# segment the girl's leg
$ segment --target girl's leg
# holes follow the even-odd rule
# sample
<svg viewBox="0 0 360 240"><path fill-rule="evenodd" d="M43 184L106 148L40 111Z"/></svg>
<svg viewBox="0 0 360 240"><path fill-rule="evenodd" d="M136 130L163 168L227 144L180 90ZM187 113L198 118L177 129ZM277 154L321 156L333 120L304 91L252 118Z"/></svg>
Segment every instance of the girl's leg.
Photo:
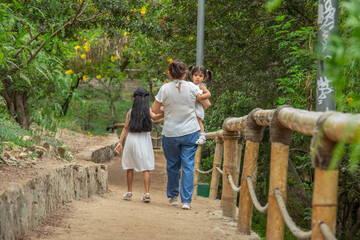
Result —
<svg viewBox="0 0 360 240"><path fill-rule="evenodd" d="M127 172L127 178L128 192L132 192L132 188L133 176L133 169L128 169Z"/></svg>
<svg viewBox="0 0 360 240"><path fill-rule="evenodd" d="M145 193L149 193L150 183L150 172L148 169L147 171L143 171L144 182L145 188Z"/></svg>
<svg viewBox="0 0 360 240"><path fill-rule="evenodd" d="M196 144L201 145L205 143L206 141L205 133L204 128L204 126L200 117L197 117L197 121L198 121L200 128L198 141L197 139Z"/></svg>
<svg viewBox="0 0 360 240"><path fill-rule="evenodd" d="M204 132L204 126L202 122L201 118L197 117L197 120L200 127L200 132Z"/></svg>

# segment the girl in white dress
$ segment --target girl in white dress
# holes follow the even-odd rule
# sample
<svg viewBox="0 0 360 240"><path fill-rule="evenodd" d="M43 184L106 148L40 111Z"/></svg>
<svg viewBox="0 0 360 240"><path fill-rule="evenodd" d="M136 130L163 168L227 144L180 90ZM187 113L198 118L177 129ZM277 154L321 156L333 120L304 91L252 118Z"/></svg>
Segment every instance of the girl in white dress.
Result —
<svg viewBox="0 0 360 240"><path fill-rule="evenodd" d="M127 114L125 125L121 133L118 145L116 146L115 151L119 153L123 152L122 161L122 166L124 170L127 170L127 178L128 192L123 195L124 200L132 200L132 193L133 171L143 172L145 190L142 201L147 202L151 201L149 190L150 186L150 170L153 170L155 166L154 159L154 155L150 133L152 126L151 118L155 120L163 118L163 114L155 114L151 111L150 106L149 92L145 88L139 87L133 92L133 105ZM122 144L126 136L127 135L125 146L123 148Z"/></svg>
<svg viewBox="0 0 360 240"><path fill-rule="evenodd" d="M197 141L196 140L196 144L201 145L202 145L206 142L205 133L203 122L204 118L204 112L207 108L211 106L209 99L211 96L211 94L206 85L204 82L206 81L209 86L211 83L213 74L212 71L206 69L205 67L201 66L192 66L188 67L188 77L201 91L201 93L197 99L195 111L200 128L199 137Z"/></svg>

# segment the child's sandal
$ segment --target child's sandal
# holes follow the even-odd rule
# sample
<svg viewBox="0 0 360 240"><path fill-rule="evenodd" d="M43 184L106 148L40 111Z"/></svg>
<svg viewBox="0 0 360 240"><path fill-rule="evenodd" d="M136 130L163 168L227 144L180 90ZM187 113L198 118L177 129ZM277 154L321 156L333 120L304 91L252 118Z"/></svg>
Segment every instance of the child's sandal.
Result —
<svg viewBox="0 0 360 240"><path fill-rule="evenodd" d="M124 194L122 198L124 199L122 200L132 200L132 192L128 192Z"/></svg>
<svg viewBox="0 0 360 240"><path fill-rule="evenodd" d="M151 200L150 193L145 193L144 192L142 201L146 203L149 203Z"/></svg>

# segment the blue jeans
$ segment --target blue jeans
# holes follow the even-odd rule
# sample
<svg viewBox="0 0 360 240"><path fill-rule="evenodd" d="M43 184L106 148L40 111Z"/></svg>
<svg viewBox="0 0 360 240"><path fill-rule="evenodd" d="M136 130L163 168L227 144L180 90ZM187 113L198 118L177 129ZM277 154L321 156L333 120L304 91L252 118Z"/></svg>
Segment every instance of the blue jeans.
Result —
<svg viewBox="0 0 360 240"><path fill-rule="evenodd" d="M193 133L179 137L162 137L162 145L164 154L167 161L167 175L168 179L167 186L167 197L172 198L179 195L179 181L180 167L182 167L182 174L180 194L182 203L191 203L193 188L194 172L195 154L197 149L197 145L195 143L198 138L198 131Z"/></svg>

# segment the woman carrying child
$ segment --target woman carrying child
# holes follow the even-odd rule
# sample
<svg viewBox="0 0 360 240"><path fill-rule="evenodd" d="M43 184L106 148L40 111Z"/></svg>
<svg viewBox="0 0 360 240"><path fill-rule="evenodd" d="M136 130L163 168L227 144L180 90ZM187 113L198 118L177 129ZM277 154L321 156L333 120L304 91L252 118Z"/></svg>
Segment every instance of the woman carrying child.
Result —
<svg viewBox="0 0 360 240"><path fill-rule="evenodd" d="M208 99L212 96L206 85L204 82L206 81L209 85L211 83L212 79L212 72L204 67L202 66L191 66L188 68L188 72L190 76L190 80L201 90L201 95L199 95L197 99L195 111L200 128L199 137L196 142L196 144L201 145L205 143L206 142L204 126L202 121L204 120L204 114L206 109L212 105Z"/></svg>
<svg viewBox="0 0 360 240"><path fill-rule="evenodd" d="M150 170L155 169L154 156L150 133L152 126L151 118L157 120L162 118L163 114L156 115L151 111L150 106L149 92L145 88L139 87L133 92L133 103L132 107L127 114L125 124L120 136L119 142L115 149L117 153L123 152L122 161L122 166L124 170L127 170L127 178L128 192L123 195L124 200L132 200L132 193L133 171L143 172L145 191L142 199L145 203L151 201L149 190L150 186ZM122 144L126 136L126 141L124 149Z"/></svg>
<svg viewBox="0 0 360 240"><path fill-rule="evenodd" d="M168 73L171 81L163 85L156 96L152 107L153 113L160 113L162 104L164 108L164 119L162 145L165 157L167 161L167 175L168 179L167 186L167 195L170 205L174 206L178 206L179 186L179 180L180 168L182 168L182 174L180 192L182 205L182 209L187 210L191 210L191 204L193 188L195 153L197 149L196 141L200 127L197 121L195 111L195 104L200 91L192 82L188 82L184 80L186 76L186 68L184 62L176 61L169 64Z"/></svg>

